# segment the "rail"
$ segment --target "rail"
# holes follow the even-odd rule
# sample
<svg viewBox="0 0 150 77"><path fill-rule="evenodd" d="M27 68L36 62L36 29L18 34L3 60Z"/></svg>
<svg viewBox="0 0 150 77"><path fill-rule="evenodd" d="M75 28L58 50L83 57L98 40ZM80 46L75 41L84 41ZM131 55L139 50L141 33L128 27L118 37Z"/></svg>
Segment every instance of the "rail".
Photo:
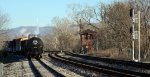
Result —
<svg viewBox="0 0 150 77"><path fill-rule="evenodd" d="M118 63L123 65L132 66L134 67L148 69L149 71L150 67L150 63L148 63L136 62L132 61L120 60L107 58L95 57L96 56L83 55L69 52L65 52L65 54L78 57L83 58L84 58L96 61L101 61L109 63Z"/></svg>

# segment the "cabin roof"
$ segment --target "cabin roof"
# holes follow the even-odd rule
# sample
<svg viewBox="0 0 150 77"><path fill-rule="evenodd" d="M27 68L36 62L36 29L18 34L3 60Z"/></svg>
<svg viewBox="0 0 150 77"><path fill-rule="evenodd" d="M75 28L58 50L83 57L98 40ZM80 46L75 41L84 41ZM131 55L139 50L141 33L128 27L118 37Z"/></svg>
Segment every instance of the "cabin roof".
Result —
<svg viewBox="0 0 150 77"><path fill-rule="evenodd" d="M96 31L88 29L82 31L78 34L93 34L98 33Z"/></svg>

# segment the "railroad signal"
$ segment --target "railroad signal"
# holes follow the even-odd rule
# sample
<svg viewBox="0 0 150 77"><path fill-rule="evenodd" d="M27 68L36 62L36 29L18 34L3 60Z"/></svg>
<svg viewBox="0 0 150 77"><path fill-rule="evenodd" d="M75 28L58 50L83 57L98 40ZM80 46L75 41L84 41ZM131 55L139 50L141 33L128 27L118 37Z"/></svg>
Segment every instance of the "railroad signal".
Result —
<svg viewBox="0 0 150 77"><path fill-rule="evenodd" d="M137 39L138 39L138 45L139 43L138 49L139 47L139 51L138 55L139 53L138 57L138 61L140 61L140 11L138 11L138 14L134 14L134 9L132 7L130 10L130 17L132 17L132 23L133 21L132 26L130 29L130 34L131 32L133 37L131 38L133 38L132 43L133 59L134 60L135 60L134 55L134 40ZM139 30L135 31L135 25L134 27L135 23L138 23L138 29Z"/></svg>

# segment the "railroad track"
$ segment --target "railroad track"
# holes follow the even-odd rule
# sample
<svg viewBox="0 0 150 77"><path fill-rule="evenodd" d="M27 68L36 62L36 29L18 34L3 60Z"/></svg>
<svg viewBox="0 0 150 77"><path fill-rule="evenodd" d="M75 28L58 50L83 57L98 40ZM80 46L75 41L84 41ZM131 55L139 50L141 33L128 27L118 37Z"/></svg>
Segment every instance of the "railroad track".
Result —
<svg viewBox="0 0 150 77"><path fill-rule="evenodd" d="M143 68L149 70L150 70L150 63L146 63L138 62L131 61L119 60L107 58L93 57L95 56L82 55L69 52L65 52L65 54L73 56L82 58L95 61L99 61L100 63L100 61L108 63L112 63L121 64L126 66L130 66L138 68Z"/></svg>
<svg viewBox="0 0 150 77"><path fill-rule="evenodd" d="M56 71L50 67L41 60L34 60L36 61L29 60L29 64L32 71L34 73L35 77L39 77L50 76L61 77L65 77L65 76ZM44 71L45 73L46 74L43 73ZM39 68L40 67L42 68ZM52 74L52 75L51 76L51 74Z"/></svg>
<svg viewBox="0 0 150 77"><path fill-rule="evenodd" d="M146 76L146 77L150 76L150 74L135 72L127 70L119 69L111 67L99 65L97 65L90 63L85 62L76 60L74 60L60 56L56 54L49 54L49 58L50 56L52 58L63 62L72 64L77 66L80 67L91 70L98 72L107 74L116 76L125 77L133 77L142 76Z"/></svg>

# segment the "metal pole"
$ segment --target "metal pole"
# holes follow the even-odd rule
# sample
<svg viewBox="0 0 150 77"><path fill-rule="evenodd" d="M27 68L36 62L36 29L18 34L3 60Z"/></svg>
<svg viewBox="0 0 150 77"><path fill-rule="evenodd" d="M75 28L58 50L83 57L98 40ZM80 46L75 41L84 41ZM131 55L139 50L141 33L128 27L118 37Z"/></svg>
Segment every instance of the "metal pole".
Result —
<svg viewBox="0 0 150 77"><path fill-rule="evenodd" d="M132 55L133 59L132 57L133 61L135 59L134 56L134 40L133 38L132 45L132 53L133 51Z"/></svg>
<svg viewBox="0 0 150 77"><path fill-rule="evenodd" d="M133 10L132 14L133 12L133 18L132 16L133 21L132 28L133 29L132 36L133 36L132 39L133 37L132 42L132 59L134 60L135 59L134 54L134 21L135 23L134 14L134 8Z"/></svg>
<svg viewBox="0 0 150 77"><path fill-rule="evenodd" d="M139 53L138 58L140 62L140 11L138 11L138 17L139 15L138 20L139 20L138 23L138 33L139 37L138 35L139 40L138 38L139 44Z"/></svg>

